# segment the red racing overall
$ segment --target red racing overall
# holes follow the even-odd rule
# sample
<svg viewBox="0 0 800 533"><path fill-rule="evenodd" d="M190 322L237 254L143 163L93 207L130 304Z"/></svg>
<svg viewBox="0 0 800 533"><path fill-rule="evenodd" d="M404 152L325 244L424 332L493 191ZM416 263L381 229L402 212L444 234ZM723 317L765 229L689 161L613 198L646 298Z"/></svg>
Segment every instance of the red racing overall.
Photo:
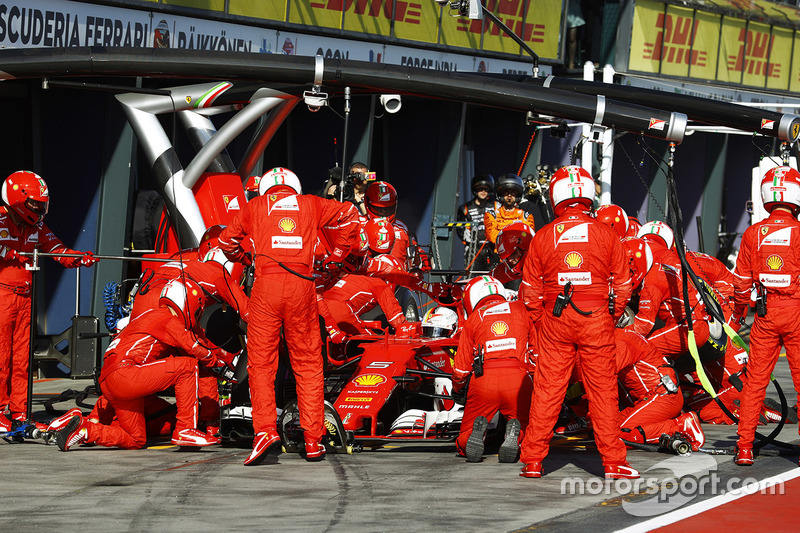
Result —
<svg viewBox="0 0 800 533"><path fill-rule="evenodd" d="M605 466L626 465L626 449L619 437L618 391L616 378L614 325L631 295L629 267L625 253L617 235L609 226L594 219L584 208L572 206L566 209L563 214L535 234L524 264L522 292L524 302L538 328L538 360L528 429L521 446L521 462L526 463L541 462L549 450L549 444L575 362L580 365L595 430L595 439ZM553 315L554 303L568 282L573 287L572 302L582 311L591 313L587 317L568 304L559 317ZM609 313L609 293L612 289L615 296L614 313Z"/></svg>
<svg viewBox="0 0 800 533"><path fill-rule="evenodd" d="M795 388L800 392L800 246L800 223L786 210L779 208L773 210L768 218L749 227L743 234L735 271L735 316L742 316L750 302L750 291L753 284L760 283L766 291L766 315L755 317L750 333L750 354L747 366L747 376L741 397L738 429L738 449L751 447L772 371L775 367L782 345L785 349Z"/></svg>
<svg viewBox="0 0 800 533"><path fill-rule="evenodd" d="M630 435L630 431L640 431L644 442L657 443L662 433L672 434L679 430L680 425L675 418L680 415L683 404L683 397L679 390L670 393L662 382L662 375L668 376L677 387L678 381L673 369L667 365L663 356L641 335L628 330L616 329L616 360L620 381L635 404L620 412L620 426L622 439L640 441L638 436Z"/></svg>
<svg viewBox="0 0 800 533"><path fill-rule="evenodd" d="M472 432L475 419L482 415L490 421L498 410L507 420L518 419L522 430L520 440L527 426L532 388L532 381L528 373L534 371L528 360L528 349L536 347L536 335L523 304L519 302L493 301L476 309L469 317L460 335L458 349L455 356L453 376L453 389L458 392L463 388L468 377L472 374L475 348L480 346L484 351L484 373L480 377L471 375L460 433L456 441L457 450L462 456L466 454L466 444Z"/></svg>
<svg viewBox="0 0 800 533"><path fill-rule="evenodd" d="M111 343L106 352L99 381L103 394L113 406L118 423L114 425L88 424L87 442L127 449L142 448L146 443L145 398L174 386L177 410L175 431L196 428L198 412L198 360L214 366L223 352L197 333L186 330L182 317L176 317L166 306L147 311L131 321ZM192 357L175 357L181 353Z"/></svg>
<svg viewBox="0 0 800 533"><path fill-rule="evenodd" d="M31 253L37 248L41 252L83 254L65 246L42 221L33 226L25 223L16 224L9 215L7 207L0 207L0 417L4 408L7 404L13 418L24 418L27 411L28 371L30 338L31 306L30 296L32 277L21 259L9 260L7 250ZM82 265L78 256L74 258L66 257L53 258L67 268L76 268Z"/></svg>
<svg viewBox="0 0 800 533"><path fill-rule="evenodd" d="M333 251L341 260L356 238L359 226L355 206L310 195L298 195L286 192L268 193L251 200L219 236L220 247L228 254L235 254L248 236L253 241L255 280L251 292L247 343L249 380L255 434L277 430L277 417L274 385L278 362L278 347L282 326L288 347L291 366L296 379L301 425L305 432L305 442L319 442L325 433L324 421L323 368L320 330L314 283L312 279L313 252L319 231L325 225L339 228Z"/></svg>

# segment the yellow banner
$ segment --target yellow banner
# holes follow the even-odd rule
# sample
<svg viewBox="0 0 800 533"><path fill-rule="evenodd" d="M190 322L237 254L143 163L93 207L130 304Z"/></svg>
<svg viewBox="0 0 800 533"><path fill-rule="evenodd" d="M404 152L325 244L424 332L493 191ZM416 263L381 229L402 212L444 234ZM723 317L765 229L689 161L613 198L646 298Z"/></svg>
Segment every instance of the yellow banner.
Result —
<svg viewBox="0 0 800 533"><path fill-rule="evenodd" d="M721 21L721 15L697 11L695 15L695 29L689 73L689 77L713 81L716 77L717 65L717 59L719 48L719 36Z"/></svg>
<svg viewBox="0 0 800 533"><path fill-rule="evenodd" d="M636 3L629 61L629 66L632 70L669 75L713 80L715 75L720 16L673 6L649 0L643 0Z"/></svg>
<svg viewBox="0 0 800 533"><path fill-rule="evenodd" d="M767 77L773 75L774 69L769 63L769 54L773 39L768 25L751 22L747 28L747 32L742 31L739 38L744 54L744 61L741 65L743 74L742 84L765 88Z"/></svg>
<svg viewBox="0 0 800 533"><path fill-rule="evenodd" d="M182 6L212 11L224 11L225 5L225 0L161 0L163 4Z"/></svg>
<svg viewBox="0 0 800 533"><path fill-rule="evenodd" d="M766 70L767 78L767 88L773 89L786 90L789 88L789 81L791 73L792 49L794 31L790 29L776 27L772 27L772 41L768 55L768 62Z"/></svg>
<svg viewBox="0 0 800 533"><path fill-rule="evenodd" d="M638 0L635 5L629 60L629 68L632 70L658 74L660 67L662 43L663 30L654 35L653 28L657 27L658 22L661 17L663 27L664 3L649 0Z"/></svg>
<svg viewBox="0 0 800 533"><path fill-rule="evenodd" d="M346 6L344 17L343 29L375 35L389 36L391 31L391 21L393 14L394 3L400 4L392 0L352 0L348 2L345 2Z"/></svg>
<svg viewBox="0 0 800 533"><path fill-rule="evenodd" d="M789 72L790 84L789 89L793 92L800 92L800 32L795 31L794 34L793 45L792 49L794 59Z"/></svg>
<svg viewBox="0 0 800 533"><path fill-rule="evenodd" d="M561 27L562 0L486 0L484 5L513 32L520 36L534 51L539 56L545 58L558 58L558 46ZM483 44L483 50L516 54L520 53L520 46L504 33L496 24L487 20L484 27Z"/></svg>
<svg viewBox="0 0 800 533"><path fill-rule="evenodd" d="M482 29L484 24L490 24L489 20L471 20L464 18L449 16L449 7L439 7L442 12L441 21L441 36L440 43L448 46L466 48L476 50L480 50Z"/></svg>
<svg viewBox="0 0 800 533"><path fill-rule="evenodd" d="M229 13L234 15L273 20L284 22L286 20L287 0L272 0L268 1L258 0L229 0Z"/></svg>
<svg viewBox="0 0 800 533"><path fill-rule="evenodd" d="M299 24L329 28L340 29L342 25L343 5L343 0L336 0L332 1L324 0L289 0L289 22Z"/></svg>
<svg viewBox="0 0 800 533"><path fill-rule="evenodd" d="M744 34L746 30L746 23L744 20L727 17L723 17L722 21L720 37L720 45L718 65L717 80L720 81L734 83L742 83L742 79L744 64Z"/></svg>
<svg viewBox="0 0 800 533"><path fill-rule="evenodd" d="M422 0L413 1L395 1L396 7L394 29L394 36L398 38L428 43L438 43L440 5L435 2ZM451 22L446 18L445 23Z"/></svg>

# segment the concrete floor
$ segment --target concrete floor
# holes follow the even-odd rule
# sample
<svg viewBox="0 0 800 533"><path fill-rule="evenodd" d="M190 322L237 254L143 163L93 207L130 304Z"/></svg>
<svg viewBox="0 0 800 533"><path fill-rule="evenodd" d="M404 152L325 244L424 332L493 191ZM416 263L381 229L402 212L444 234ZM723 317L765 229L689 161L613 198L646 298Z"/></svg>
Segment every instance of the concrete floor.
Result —
<svg viewBox="0 0 800 533"><path fill-rule="evenodd" d="M539 480L519 478L520 464L498 464L496 454L475 465L456 457L453 444L387 446L350 455L329 455L323 463L308 463L295 454L282 454L257 467L241 466L249 450L219 446L187 452L167 444L131 452L97 447L79 447L65 453L36 439L19 443L0 442L0 461L3 465L0 522L18 532L55 528L62 531L216 531L220 530L303 531L341 531L354 532L442 530L481 531L570 531L590 529L595 533L627 527L689 502L693 503L716 495L691 493L682 499L673 497L660 501L642 486L637 494L621 496L612 484L603 494L570 494L568 479L587 484L586 493L599 488L602 466L595 448L584 440L555 441L545 464L545 477ZM760 457L749 470L733 466L731 456L696 453L686 458L651 452L632 450L628 461L656 486L673 478L718 476L723 483L735 476L760 479L797 468L797 455ZM35 417L44 421L52 417L43 410L43 400L68 388L80 390L92 383L85 380L50 380L35 383ZM733 446L736 427L705 425L709 446ZM775 373L785 390L792 391L786 359L781 357ZM785 427L781 440L797 441L797 428ZM74 400L55 405L61 411L75 406Z"/></svg>

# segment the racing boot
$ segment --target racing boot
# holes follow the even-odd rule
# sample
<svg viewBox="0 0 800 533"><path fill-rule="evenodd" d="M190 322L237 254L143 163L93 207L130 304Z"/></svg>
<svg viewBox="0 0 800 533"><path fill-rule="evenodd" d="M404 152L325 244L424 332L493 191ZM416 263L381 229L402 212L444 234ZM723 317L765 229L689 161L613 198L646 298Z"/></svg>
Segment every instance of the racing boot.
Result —
<svg viewBox="0 0 800 533"><path fill-rule="evenodd" d="M321 442L305 441L305 446L306 460L310 462L314 462L323 460L325 458L326 452L325 446Z"/></svg>
<svg viewBox="0 0 800 533"><path fill-rule="evenodd" d="M622 464L605 465L605 479L638 479L640 476L638 471L634 469L626 462Z"/></svg>
<svg viewBox="0 0 800 533"><path fill-rule="evenodd" d="M542 478L542 465L541 461L533 461L535 462L528 463L522 468L519 475L522 477L531 478Z"/></svg>
<svg viewBox="0 0 800 533"><path fill-rule="evenodd" d="M56 443L61 451L67 452L72 447L80 445L88 440L88 421L80 416L73 416L66 425L56 435Z"/></svg>
<svg viewBox="0 0 800 533"><path fill-rule="evenodd" d="M202 447L221 443L221 439L207 435L207 434L196 429L192 428L193 429L185 429L174 432L171 439L171 444L179 446L185 446Z"/></svg>
<svg viewBox="0 0 800 533"><path fill-rule="evenodd" d="M465 451L466 453L467 462L476 463L480 462L482 459L484 448L484 440L486 432L488 428L488 422L485 416L479 416L474 420L472 432L467 442Z"/></svg>
<svg viewBox="0 0 800 533"><path fill-rule="evenodd" d="M78 416L83 416L82 411L78 408L73 408L68 411L62 415L52 420L46 428L47 431L51 432L55 432L59 431L65 427L73 417Z"/></svg>
<svg viewBox="0 0 800 533"><path fill-rule="evenodd" d="M692 451L697 451L705 444L705 436L698 416L694 410L679 416L677 419L679 426L679 431L688 437L692 447Z"/></svg>
<svg viewBox="0 0 800 533"><path fill-rule="evenodd" d="M254 466L262 463L270 451L277 449L281 446L281 438L275 430L258 433L254 439L252 452L244 462L244 466Z"/></svg>
<svg viewBox="0 0 800 533"><path fill-rule="evenodd" d="M739 466L752 466L754 462L754 458L752 446L745 447L745 446L740 447L737 442L735 449L734 463Z"/></svg>
<svg viewBox="0 0 800 533"><path fill-rule="evenodd" d="M517 460L519 452L519 437L521 430L520 420L512 419L507 422L506 429L505 438L498 452L498 459L500 463L515 463Z"/></svg>
<svg viewBox="0 0 800 533"><path fill-rule="evenodd" d="M7 432L11 430L12 422L2 414L0 414L0 432Z"/></svg>

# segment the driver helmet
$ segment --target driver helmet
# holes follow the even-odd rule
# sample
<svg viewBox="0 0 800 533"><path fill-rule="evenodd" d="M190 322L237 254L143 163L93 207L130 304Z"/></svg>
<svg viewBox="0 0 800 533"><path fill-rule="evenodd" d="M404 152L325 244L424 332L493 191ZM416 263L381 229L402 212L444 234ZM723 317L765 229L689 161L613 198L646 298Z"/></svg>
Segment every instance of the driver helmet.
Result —
<svg viewBox="0 0 800 533"><path fill-rule="evenodd" d="M448 338L454 335L458 326L458 317L455 311L447 307L439 306L438 307L428 310L424 316L421 324L422 330L422 337L427 338Z"/></svg>

